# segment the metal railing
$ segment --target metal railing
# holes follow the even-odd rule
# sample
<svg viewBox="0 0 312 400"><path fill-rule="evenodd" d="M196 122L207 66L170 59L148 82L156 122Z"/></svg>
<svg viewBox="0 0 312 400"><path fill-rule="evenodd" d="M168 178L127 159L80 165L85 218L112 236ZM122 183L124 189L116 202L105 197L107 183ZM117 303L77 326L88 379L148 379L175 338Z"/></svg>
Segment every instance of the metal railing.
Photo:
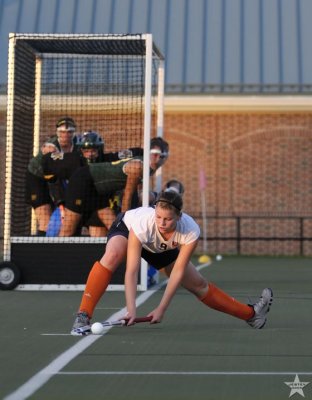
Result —
<svg viewBox="0 0 312 400"><path fill-rule="evenodd" d="M236 251L238 255L241 254L241 245L243 241L294 241L299 242L299 253L302 257L304 254L304 246L305 242L312 242L312 236L305 234L304 229L304 223L308 220L312 220L312 216L256 216L245 215L243 216L223 215L221 216L208 216L207 218L208 232L206 240L209 242L218 241L236 241ZM274 235L266 236L262 235L254 236L249 236L242 234L242 222L249 219L258 220L264 220L265 219L274 221L279 220L294 220L298 221L298 225L297 229L298 233L297 235ZM217 234L213 236L209 235L209 226L214 225L212 229L218 232L219 220L235 220L235 227L236 235L219 235ZM198 215L193 217L198 221L202 220L202 216ZM199 239L204 240L203 235Z"/></svg>

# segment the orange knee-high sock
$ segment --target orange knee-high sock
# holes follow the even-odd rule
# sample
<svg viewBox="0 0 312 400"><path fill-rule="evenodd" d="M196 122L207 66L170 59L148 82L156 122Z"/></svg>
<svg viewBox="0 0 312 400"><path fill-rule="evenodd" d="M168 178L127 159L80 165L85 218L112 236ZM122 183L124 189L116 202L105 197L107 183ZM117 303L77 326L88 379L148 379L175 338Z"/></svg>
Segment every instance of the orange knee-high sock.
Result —
<svg viewBox="0 0 312 400"><path fill-rule="evenodd" d="M84 292L80 306L79 311L85 311L91 319L95 308L102 295L103 295L111 279L112 272L105 267L100 264L100 262L95 262L89 274Z"/></svg>
<svg viewBox="0 0 312 400"><path fill-rule="evenodd" d="M209 307L214 309L231 315L240 319L247 320L253 317L254 313L253 307L239 302L232 297L227 294L214 285L210 283L208 285L208 291L206 295L202 298L200 300Z"/></svg>

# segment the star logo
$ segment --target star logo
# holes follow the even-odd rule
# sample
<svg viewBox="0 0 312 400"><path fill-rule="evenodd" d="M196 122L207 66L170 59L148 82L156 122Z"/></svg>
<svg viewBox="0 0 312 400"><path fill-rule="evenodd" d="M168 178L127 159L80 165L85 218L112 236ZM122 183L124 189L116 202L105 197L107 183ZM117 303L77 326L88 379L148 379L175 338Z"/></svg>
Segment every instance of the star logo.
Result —
<svg viewBox="0 0 312 400"><path fill-rule="evenodd" d="M298 376L298 374L297 373L293 382L284 382L285 384L291 388L290 395L289 393L289 398L293 396L296 392L297 393L303 397L305 397L303 392L303 388L309 384L311 382L301 382Z"/></svg>

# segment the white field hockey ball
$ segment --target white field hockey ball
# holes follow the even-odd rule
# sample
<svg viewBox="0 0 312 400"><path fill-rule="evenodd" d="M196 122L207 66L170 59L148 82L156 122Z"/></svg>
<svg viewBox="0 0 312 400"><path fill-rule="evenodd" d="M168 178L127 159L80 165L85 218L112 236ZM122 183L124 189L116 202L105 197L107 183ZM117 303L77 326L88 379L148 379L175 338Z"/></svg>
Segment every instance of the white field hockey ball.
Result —
<svg viewBox="0 0 312 400"><path fill-rule="evenodd" d="M94 334L99 335L103 333L104 329L101 323L100 322L96 322L92 324L91 328L91 332Z"/></svg>

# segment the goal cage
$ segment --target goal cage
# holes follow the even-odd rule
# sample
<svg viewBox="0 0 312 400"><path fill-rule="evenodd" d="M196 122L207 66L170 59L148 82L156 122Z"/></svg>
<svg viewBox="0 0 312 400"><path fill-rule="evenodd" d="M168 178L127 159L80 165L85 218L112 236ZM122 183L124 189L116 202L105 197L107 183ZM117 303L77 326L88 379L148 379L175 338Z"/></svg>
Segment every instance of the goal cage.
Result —
<svg viewBox="0 0 312 400"><path fill-rule="evenodd" d="M164 58L154 43L151 34L121 35L107 34L23 34L11 33L9 37L6 170L3 261L0 266L0 289L39 290L83 290L90 269L95 261L100 259L105 249L106 237L93 237L86 231L70 237L54 237L38 236L36 215L31 205L26 203L26 173L31 158L37 155L43 143L56 134L56 121L66 116L74 119L76 126L75 136L90 130L99 133L105 143L104 152L114 152L135 147L143 148L143 205L147 205L150 185L149 166L150 138L163 135ZM113 275L109 290L122 290L124 286L124 264ZM148 265L142 260L137 290L147 290ZM159 174L152 184L159 184L161 178Z"/></svg>

